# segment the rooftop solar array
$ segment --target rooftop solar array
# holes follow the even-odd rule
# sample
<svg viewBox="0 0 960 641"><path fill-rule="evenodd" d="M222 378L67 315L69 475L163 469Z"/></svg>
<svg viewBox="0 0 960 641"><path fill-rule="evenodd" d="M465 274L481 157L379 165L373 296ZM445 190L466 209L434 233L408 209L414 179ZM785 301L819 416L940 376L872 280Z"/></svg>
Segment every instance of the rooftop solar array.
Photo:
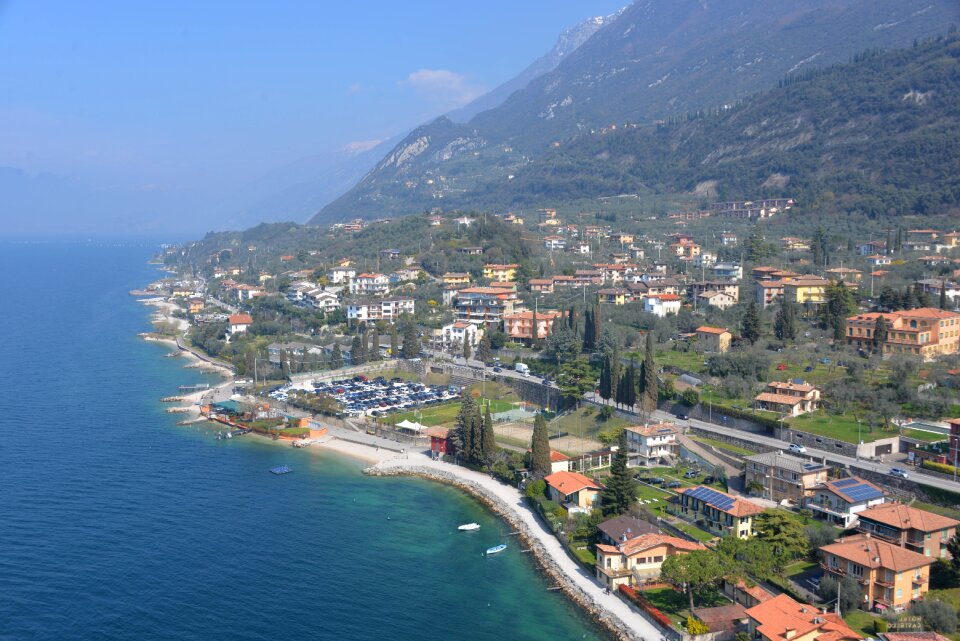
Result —
<svg viewBox="0 0 960 641"><path fill-rule="evenodd" d="M859 479L855 478L846 478L833 482L834 486L838 488L842 488L862 483Z"/></svg>
<svg viewBox="0 0 960 641"><path fill-rule="evenodd" d="M842 492L853 501L857 502L873 500L884 496L883 492L859 478L851 477L836 481L832 484L835 488Z"/></svg>
<svg viewBox="0 0 960 641"><path fill-rule="evenodd" d="M685 494L704 502L722 511L729 511L735 503L735 499L727 495L706 487L701 486L685 492Z"/></svg>

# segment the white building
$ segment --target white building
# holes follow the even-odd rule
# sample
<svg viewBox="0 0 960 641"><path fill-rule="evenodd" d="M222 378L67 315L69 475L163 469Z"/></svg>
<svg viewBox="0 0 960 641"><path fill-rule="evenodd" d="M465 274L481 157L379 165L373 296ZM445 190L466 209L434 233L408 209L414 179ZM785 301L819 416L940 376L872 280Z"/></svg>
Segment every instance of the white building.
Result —
<svg viewBox="0 0 960 641"><path fill-rule="evenodd" d="M386 299L381 300L362 302L352 302L347 305L347 317L349 322L355 322L385 320L394 320L405 314L414 314L414 299Z"/></svg>
<svg viewBox="0 0 960 641"><path fill-rule="evenodd" d="M228 320L229 330L231 334L246 332L249 327L253 324L253 319L249 314L243 313L230 315Z"/></svg>
<svg viewBox="0 0 960 641"><path fill-rule="evenodd" d="M351 267L336 267L328 272L328 278L331 284L349 283L356 275L356 270Z"/></svg>
<svg viewBox="0 0 960 641"><path fill-rule="evenodd" d="M349 290L351 294L384 294L388 292L390 284L388 276L378 273L362 273L351 279L349 283Z"/></svg>
<svg viewBox="0 0 960 641"><path fill-rule="evenodd" d="M700 251L702 252L693 258L693 265L697 268L702 268L714 265L717 261L717 257L716 253L704 251Z"/></svg>
<svg viewBox="0 0 960 641"><path fill-rule="evenodd" d="M448 348L455 345L461 346L465 343L469 343L474 348L477 346L482 335L483 330L479 329L477 325L461 321L456 321L442 327L442 339L444 347Z"/></svg>
<svg viewBox="0 0 960 641"><path fill-rule="evenodd" d="M743 275L742 265L730 262L717 262L710 269L714 278L738 281L742 279Z"/></svg>
<svg viewBox="0 0 960 641"><path fill-rule="evenodd" d="M658 463L663 457L676 457L679 452L678 433L677 427L670 423L660 423L658 424L626 427L627 440L631 458L639 458L639 465L650 465Z"/></svg>
<svg viewBox="0 0 960 641"><path fill-rule="evenodd" d="M823 519L834 525L847 529L855 526L858 520L858 513L885 502L885 493L881 488L869 482L856 477L850 477L824 483L813 488L813 496L805 500L805 507L811 510L816 518Z"/></svg>
<svg viewBox="0 0 960 641"><path fill-rule="evenodd" d="M561 236L553 235L549 236L545 236L543 240L545 248L551 251L558 250L563 250L566 246L566 239Z"/></svg>
<svg viewBox="0 0 960 641"><path fill-rule="evenodd" d="M650 313L661 318L670 315L676 314L680 311L681 305L680 297L675 294L646 295L643 300L645 312Z"/></svg>

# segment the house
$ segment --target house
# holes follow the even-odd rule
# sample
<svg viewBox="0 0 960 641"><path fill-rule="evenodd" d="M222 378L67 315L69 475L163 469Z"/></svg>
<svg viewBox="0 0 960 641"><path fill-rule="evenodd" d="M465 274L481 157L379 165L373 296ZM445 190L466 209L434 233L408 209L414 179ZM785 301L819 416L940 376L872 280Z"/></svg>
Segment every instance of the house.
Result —
<svg viewBox="0 0 960 641"><path fill-rule="evenodd" d="M824 520L833 525L848 529L857 524L858 514L870 508L884 503L886 496L885 491L873 484L857 477L848 477L838 480L825 482L813 488L813 494L805 501L804 506L813 512L814 517Z"/></svg>
<svg viewBox="0 0 960 641"><path fill-rule="evenodd" d="M737 304L738 299L725 292L709 290L698 295L695 300L698 307L702 308L707 307L713 307L722 310L729 309Z"/></svg>
<svg viewBox="0 0 960 641"><path fill-rule="evenodd" d="M597 556L596 577L606 587L614 589L622 585L632 585L659 577L662 564L667 558L680 554L685 554L695 550L706 550L705 546L701 543L659 533L647 533L613 545L600 543L596 545Z"/></svg>
<svg viewBox="0 0 960 641"><path fill-rule="evenodd" d="M784 281L780 280L758 280L755 284L755 295L756 303L764 309L780 301L784 294Z"/></svg>
<svg viewBox="0 0 960 641"><path fill-rule="evenodd" d="M552 251L565 249L566 245L566 240L564 237L556 235L550 235L543 238L544 245L546 249Z"/></svg>
<svg viewBox="0 0 960 641"><path fill-rule="evenodd" d="M951 518L916 508L900 503L884 503L860 512L857 528L860 532L870 535L876 539L884 540L927 557L936 558L947 558L946 544L955 535L959 522Z"/></svg>
<svg viewBox="0 0 960 641"><path fill-rule="evenodd" d="M484 277L493 281L512 282L516 280L516 273L519 267L519 264L489 264L484 266L483 273Z"/></svg>
<svg viewBox="0 0 960 641"><path fill-rule="evenodd" d="M643 300L644 304L643 310L646 312L662 318L669 315L674 315L680 312L681 304L680 297L676 294L660 294L645 296Z"/></svg>
<svg viewBox="0 0 960 641"><path fill-rule="evenodd" d="M247 301L259 297L267 295L267 291L259 287L245 284L239 284L234 287L235 293L239 301Z"/></svg>
<svg viewBox="0 0 960 641"><path fill-rule="evenodd" d="M645 534L655 534L660 532L658 527L648 521L627 515L621 515L600 523L597 527L599 542L608 545L615 545Z"/></svg>
<svg viewBox="0 0 960 641"><path fill-rule="evenodd" d="M716 263L710 267L710 271L713 278L719 278L725 280L740 280L743 276L743 267L735 263L721 262L723 263Z"/></svg>
<svg viewBox="0 0 960 641"><path fill-rule="evenodd" d="M228 330L230 334L243 333L253 324L253 319L249 314L243 313L229 315L228 322Z"/></svg>
<svg viewBox="0 0 960 641"><path fill-rule="evenodd" d="M799 305L819 305L826 302L826 294L831 282L823 278L804 276L799 276L782 281L783 286L783 295L785 299Z"/></svg>
<svg viewBox="0 0 960 641"><path fill-rule="evenodd" d="M347 318L350 323L355 323L382 320L394 321L404 314L414 314L414 299L397 298L399 299L388 299L350 302L347 306Z"/></svg>
<svg viewBox="0 0 960 641"><path fill-rule="evenodd" d="M622 232L618 232L611 235L610 238L611 242L620 244L621 246L625 245L629 245L633 243L635 238L633 234Z"/></svg>
<svg viewBox="0 0 960 641"><path fill-rule="evenodd" d="M306 297L312 307L320 311L329 312L336 309L339 309L341 304L338 294L330 289L314 289L307 292Z"/></svg>
<svg viewBox="0 0 960 641"><path fill-rule="evenodd" d="M722 246L733 246L737 245L738 240L736 234L731 233L727 232L722 232L720 235L720 241Z"/></svg>
<svg viewBox="0 0 960 641"><path fill-rule="evenodd" d="M788 236L780 239L780 248L784 251L810 251L810 245L808 240L803 238Z"/></svg>
<svg viewBox="0 0 960 641"><path fill-rule="evenodd" d="M717 255L712 252L701 251L694 259L693 262L694 267L699 268L706 268L716 263L718 259Z"/></svg>
<svg viewBox="0 0 960 641"><path fill-rule="evenodd" d="M536 312L532 311L513 312L515 313L503 315L503 326L504 332L509 339L528 345L535 341L544 340L550 335L555 320L562 317L564 313L554 310L540 310ZM536 336L534 336L534 317L536 321Z"/></svg>
<svg viewBox="0 0 960 641"><path fill-rule="evenodd" d="M455 454L455 447L451 429L439 426L433 426L421 431L422 435L430 437L431 441L431 453L433 458L437 459L445 455L451 455Z"/></svg>
<svg viewBox="0 0 960 641"><path fill-rule="evenodd" d="M891 632L877 634L882 641L951 641L948 637L932 631L927 631L921 632L917 631L915 632Z"/></svg>
<svg viewBox="0 0 960 641"><path fill-rule="evenodd" d="M629 455L630 459L639 459L639 464L647 466L657 463L662 459L667 457L674 458L679 455L678 428L670 423L657 423L659 424L630 426L626 427Z"/></svg>
<svg viewBox="0 0 960 641"><path fill-rule="evenodd" d="M528 284L531 292L538 293L555 293L554 279L529 279Z"/></svg>
<svg viewBox="0 0 960 641"><path fill-rule="evenodd" d="M702 326L696 329L697 342L699 350L705 353L724 353L728 351L730 347L732 339L732 335L727 329L707 326Z"/></svg>
<svg viewBox="0 0 960 641"><path fill-rule="evenodd" d="M741 201L712 203L709 209L714 215L725 218L753 220L760 220L765 219L792 208L795 203L794 199L765 199L754 201Z"/></svg>
<svg viewBox="0 0 960 641"><path fill-rule="evenodd" d="M683 515L693 519L708 531L720 537L733 536L740 538L751 538L754 533L753 518L763 512L764 508L747 500L724 493L705 486L698 486L678 490L676 510Z"/></svg>
<svg viewBox="0 0 960 641"><path fill-rule="evenodd" d="M865 259L868 264L875 267L882 266L888 266L892 264L892 259L888 256L880 254L871 254L873 255L866 256Z"/></svg>
<svg viewBox="0 0 960 641"><path fill-rule="evenodd" d="M446 348L454 346L460 346L461 350L464 344L468 343L472 348L476 348L484 331L478 328L478 325L462 321L456 321L446 325L441 328L442 345Z"/></svg>
<svg viewBox="0 0 960 641"><path fill-rule="evenodd" d="M482 247L476 246L470 246L466 247L460 247L457 252L468 255L482 255L484 251Z"/></svg>
<svg viewBox="0 0 960 641"><path fill-rule="evenodd" d="M564 472L569 472L571 457L568 456L560 452L550 449L551 473Z"/></svg>
<svg viewBox="0 0 960 641"><path fill-rule="evenodd" d="M197 314L202 312L205 306L204 300L201 298L191 298L188 302L188 313L193 314Z"/></svg>
<svg viewBox="0 0 960 641"><path fill-rule="evenodd" d="M739 301L740 284L736 282L711 280L693 282L687 285L687 293L691 298L695 298L700 295L709 292L720 292L725 294L731 298L735 303Z"/></svg>
<svg viewBox="0 0 960 641"><path fill-rule="evenodd" d="M775 594L770 592L759 585L747 585L742 579L737 581L729 580L724 580L722 589L723 593L735 603L737 603L747 608L753 607L775 597Z"/></svg>
<svg viewBox="0 0 960 641"><path fill-rule="evenodd" d="M885 313L875 312L859 314L846 319L846 340L848 345L853 345L859 348L872 349L880 348L885 357L892 354L907 354L920 355L925 360L932 360L938 356L958 353L960 346L960 313L930 308L917 309ZM886 338L881 345L877 345L875 333L880 317L884 319L886 327Z"/></svg>
<svg viewBox="0 0 960 641"><path fill-rule="evenodd" d="M746 609L747 623L747 632L754 641L859 641L864 638L852 630L839 615L829 612L824 613L814 606L798 602L784 593Z"/></svg>
<svg viewBox="0 0 960 641"><path fill-rule="evenodd" d="M860 281L862 278L862 273L860 270L844 267L838 267L825 270L825 273L829 279L847 282L847 283Z"/></svg>
<svg viewBox="0 0 960 641"><path fill-rule="evenodd" d="M745 483L748 489L755 487L763 488L759 493L761 497L779 502L785 500L800 505L804 499L813 494L813 488L827 481L828 469L826 465L787 455L780 451L773 451L745 457Z"/></svg>
<svg viewBox="0 0 960 641"><path fill-rule="evenodd" d="M939 279L929 278L915 281L915 288L919 289L938 299L941 293L943 289L948 305L955 306L960 298L960 283Z"/></svg>
<svg viewBox="0 0 960 641"><path fill-rule="evenodd" d="M867 534L861 534L839 539L834 543L820 547L821 564L825 571L837 578L853 576L865 590L862 609L880 611L900 611L907 608L913 601L922 600L928 591L930 567L936 559L898 546Z"/></svg>
<svg viewBox="0 0 960 641"><path fill-rule="evenodd" d="M387 293L390 285L389 279L386 275L378 273L362 273L349 280L349 292L352 294L358 294L381 295Z"/></svg>
<svg viewBox="0 0 960 641"><path fill-rule="evenodd" d="M817 410L820 405L820 389L799 380L791 382L772 382L767 384L767 390L755 396L754 407L758 410L775 412L782 415L793 417Z"/></svg>
<svg viewBox="0 0 960 641"><path fill-rule="evenodd" d="M442 275L441 280L444 285L469 285L471 281L470 273L452 272L447 272Z"/></svg>
<svg viewBox="0 0 960 641"><path fill-rule="evenodd" d="M866 243L862 243L857 246L857 252L862 256L868 256L874 254L887 254L887 245L885 241L871 241Z"/></svg>
<svg viewBox="0 0 960 641"><path fill-rule="evenodd" d="M622 288L605 288L597 291L597 297L598 303L603 304L624 305L628 302L632 302L632 297L628 289Z"/></svg>
<svg viewBox="0 0 960 641"><path fill-rule="evenodd" d="M583 241L582 241L571 244L569 247L572 252L576 254L583 255L591 255L591 246L589 242Z"/></svg>
<svg viewBox="0 0 960 641"><path fill-rule="evenodd" d="M570 511L575 512L588 512L595 506L599 504L600 491L604 489L602 485L583 475L575 472L564 471L549 474L544 479L547 485L548 498L562 505Z"/></svg>
<svg viewBox="0 0 960 641"><path fill-rule="evenodd" d="M356 276L356 270L352 267L346 266L348 267L336 267L330 270L327 275L330 283L334 284L347 283Z"/></svg>
<svg viewBox="0 0 960 641"><path fill-rule="evenodd" d="M401 253L399 249L389 248L391 249L383 249L379 251L380 257L387 260L397 260L401 257Z"/></svg>
<svg viewBox="0 0 960 641"><path fill-rule="evenodd" d="M490 327L501 328L504 315L512 313L517 299L517 293L504 288L494 287L469 287L458 291L455 304L456 319L476 324L484 324Z"/></svg>

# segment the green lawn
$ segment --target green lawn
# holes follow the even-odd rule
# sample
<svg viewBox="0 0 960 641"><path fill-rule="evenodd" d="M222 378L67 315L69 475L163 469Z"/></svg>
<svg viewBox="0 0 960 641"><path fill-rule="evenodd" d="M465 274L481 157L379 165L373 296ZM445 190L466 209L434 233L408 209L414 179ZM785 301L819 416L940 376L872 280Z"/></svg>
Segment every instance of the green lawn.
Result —
<svg viewBox="0 0 960 641"><path fill-rule="evenodd" d="M717 440L700 436L691 436L690 438L693 440L703 444L712 446L739 456L750 456L757 453L745 448L730 444Z"/></svg>
<svg viewBox="0 0 960 641"><path fill-rule="evenodd" d="M446 425L454 423L459 412L461 403L457 401L425 408L421 411L411 411L388 415L383 421L387 423L394 424L407 420L420 423L427 426ZM478 402L483 409L489 404L492 413L504 412L515 408L514 404L501 400L478 398Z"/></svg>
<svg viewBox="0 0 960 641"><path fill-rule="evenodd" d="M931 504L918 501L914 501L910 505L919 509L925 510L960 520L960 509Z"/></svg>
<svg viewBox="0 0 960 641"><path fill-rule="evenodd" d="M555 433L558 429L572 435L601 440L601 435L605 434L609 440L615 432L632 423L615 415L606 420L601 420L599 408L591 406L582 406L576 410L564 415L550 423L550 432Z"/></svg>
<svg viewBox="0 0 960 641"><path fill-rule="evenodd" d="M859 431L857 422L851 415L831 415L821 410L816 412L785 420L790 427L815 434L837 439L850 443L858 443L858 432L860 440L867 442L897 436L897 430L884 431L876 429L871 433L866 425L861 425Z"/></svg>
<svg viewBox="0 0 960 641"><path fill-rule="evenodd" d="M691 536L698 541L705 543L710 541L717 537L714 535L684 521L677 521L670 524Z"/></svg>
<svg viewBox="0 0 960 641"><path fill-rule="evenodd" d="M902 429L902 434L906 436L930 443L948 440L950 436L926 431L910 429Z"/></svg>
<svg viewBox="0 0 960 641"><path fill-rule="evenodd" d="M801 560L790 565L784 568L784 575L788 577L792 577L803 573L818 566L819 564L815 562L807 560Z"/></svg>
<svg viewBox="0 0 960 641"><path fill-rule="evenodd" d="M846 613L843 618L849 627L855 631L861 633L866 637L873 637L875 633L874 622L876 619L880 618L862 610L856 609Z"/></svg>
<svg viewBox="0 0 960 641"><path fill-rule="evenodd" d="M672 495L664 491L642 483L637 485L637 496L641 499L658 499L657 503L647 504L644 504L651 508L656 507L669 499Z"/></svg>
<svg viewBox="0 0 960 641"><path fill-rule="evenodd" d="M640 593L653 605L662 612L677 625L684 626L689 612L689 597L682 592L669 588L658 588L644 591ZM718 590L713 590L703 594L695 595L695 607L702 608L730 605L730 601Z"/></svg>

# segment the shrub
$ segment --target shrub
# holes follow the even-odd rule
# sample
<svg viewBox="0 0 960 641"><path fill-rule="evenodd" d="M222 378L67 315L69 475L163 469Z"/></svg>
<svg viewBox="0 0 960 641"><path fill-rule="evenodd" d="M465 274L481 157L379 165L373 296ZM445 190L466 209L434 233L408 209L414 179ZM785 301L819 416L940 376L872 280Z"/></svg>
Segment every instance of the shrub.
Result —
<svg viewBox="0 0 960 641"><path fill-rule="evenodd" d="M877 634L886 633L888 630L888 624L886 620L882 619L874 619L874 633Z"/></svg>
<svg viewBox="0 0 960 641"><path fill-rule="evenodd" d="M693 407L699 404L700 400L700 394L694 389L688 389L683 391L680 396L680 400L682 404L689 407Z"/></svg>
<svg viewBox="0 0 960 641"><path fill-rule="evenodd" d="M614 416L615 411L613 407L608 405L604 405L601 409L599 415L600 419L604 421L608 420Z"/></svg>
<svg viewBox="0 0 960 641"><path fill-rule="evenodd" d="M665 629L672 629L673 625L669 618L665 615L638 592L632 588L626 585L622 585L617 589L629 599L650 615L658 625Z"/></svg>
<svg viewBox="0 0 960 641"><path fill-rule="evenodd" d="M910 613L916 616L921 616L925 626L937 632L948 634L952 634L956 631L958 622L956 610L948 603L936 599L932 599L914 603L910 608Z"/></svg>
<svg viewBox="0 0 960 641"><path fill-rule="evenodd" d="M687 616L686 626L687 632L693 635L697 635L706 634L710 632L709 626L699 619L691 615Z"/></svg>
<svg viewBox="0 0 960 641"><path fill-rule="evenodd" d="M526 485L525 491L525 495L530 498L534 498L534 499L545 496L546 488L546 482L542 480L536 480L538 481L531 482Z"/></svg>
<svg viewBox="0 0 960 641"><path fill-rule="evenodd" d="M928 460L924 460L922 464L923 468L942 473L953 475L956 469L955 467L947 464L943 464Z"/></svg>

